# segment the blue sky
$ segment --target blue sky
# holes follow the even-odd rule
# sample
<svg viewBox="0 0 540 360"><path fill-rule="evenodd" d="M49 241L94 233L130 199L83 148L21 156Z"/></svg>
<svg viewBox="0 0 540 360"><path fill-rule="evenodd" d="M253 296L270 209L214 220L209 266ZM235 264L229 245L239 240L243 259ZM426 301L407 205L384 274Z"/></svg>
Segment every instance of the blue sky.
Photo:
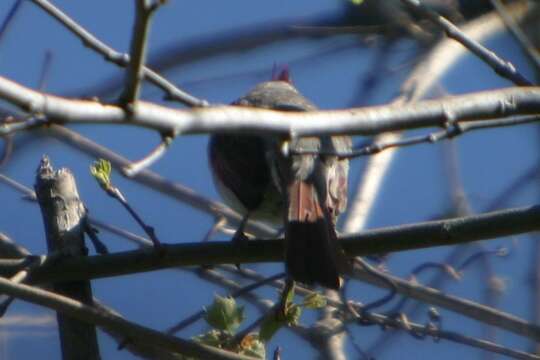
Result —
<svg viewBox="0 0 540 360"><path fill-rule="evenodd" d="M343 108L362 102L354 96L363 77L370 73L377 42L367 47L354 35L315 40L294 40L266 46L242 53L230 53L183 66L166 73L167 77L184 89L213 103L229 103L259 82L269 79L273 63L289 63L295 85L322 109ZM0 75L33 88L37 86L46 52L52 55L45 91L66 96L82 93L102 82L122 75L123 71L88 49L44 12L26 1L0 44ZM171 45L184 44L238 27L312 16L342 11L342 3L337 0L260 2L234 0L225 2L207 1L170 1L156 13L150 37L150 54ZM210 303L214 294L226 294L223 289L206 283L188 271L167 270L93 281L94 295L127 318L156 329L164 329ZM444 165L444 144L416 146L400 150L385 180L367 226L376 227L423 221L445 214L450 204L448 177ZM537 163L538 131L535 125L483 131L465 135L455 141L464 189L474 212L482 212L513 180ZM81 195L93 216L137 233L142 233L126 212L99 189L87 170L93 159L50 137L29 133L18 136L13 158L1 171L25 185L32 187L36 167L42 154L48 154L55 165L68 167L75 173ZM155 228L162 241L172 243L200 241L213 222L211 217L115 174L114 180L144 219ZM527 273L530 269L532 241L527 235L510 239L498 239L483 243L486 250L504 246L511 249L510 257L489 259L493 275L505 281L506 289L496 305L503 310L527 319L531 317ZM99 38L119 51L128 51L133 15L133 0L64 1L54 3ZM166 156L151 168L172 181L179 182L214 200L220 200L212 184L206 160L206 135L177 138ZM0 230L35 253L45 253L46 245L39 211L36 205L23 201L15 191L0 183ZM0 358L11 359L32 358L46 353L48 358L60 358L55 322L38 325L10 325L0 321ZM131 159L141 158L159 142L157 134L134 128L92 125L72 128ZM439 84L447 93L454 94L511 86L508 82L499 78L476 58L468 57L455 65ZM419 341L403 336L377 358L391 359L398 355L406 359L428 358L451 359L476 356L478 351L446 342ZM388 71L369 104L388 102L396 95L417 50L413 41L401 41L390 55ZM395 274L406 277L415 266L424 261L440 261L451 251L450 247L393 254L387 266ZM486 281L478 267L474 267L458 282L449 282L445 290L449 293L481 302ZM487 46L509 60L529 78L534 76L519 49L508 35L500 34L486 41ZM283 359L312 358L316 354L308 345L283 329L267 347L270 352L278 345L283 347ZM445 329L461 331L470 336L483 336L482 327L476 322L442 310ZM54 320L54 313L16 300L6 316ZM531 205L538 201L537 182L532 181L513 193L504 207ZM103 359L132 359L126 351L117 351L113 341L101 333L100 340ZM359 345L365 349L382 333L377 327L353 328ZM385 293L365 285L356 285L349 291L355 300L367 302ZM104 232L101 236L112 252L134 248L131 243ZM510 347L526 349L528 344L523 338L499 331L497 340ZM364 165L365 159L353 160L350 182L356 184ZM282 271L282 264L260 264L252 267L267 275ZM160 102L161 93L145 84L143 98ZM180 334L187 337L205 330L204 324L200 323ZM0 19L4 18L14 1L1 1ZM274 299L274 290L262 290L261 294ZM248 316L253 320L257 313L248 305ZM303 320L310 321L315 314L306 314ZM352 346L348 342L348 350L354 358ZM223 234L216 239L227 240Z"/></svg>

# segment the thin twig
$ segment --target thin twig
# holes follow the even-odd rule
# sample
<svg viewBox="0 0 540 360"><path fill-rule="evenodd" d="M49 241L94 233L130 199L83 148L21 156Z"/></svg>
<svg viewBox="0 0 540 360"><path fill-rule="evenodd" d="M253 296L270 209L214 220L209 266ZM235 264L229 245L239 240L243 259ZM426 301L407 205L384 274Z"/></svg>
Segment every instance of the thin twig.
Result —
<svg viewBox="0 0 540 360"><path fill-rule="evenodd" d="M46 118L42 117L31 117L28 119L23 121L5 122L0 125L0 136L6 136L14 134L14 133L28 130L42 126L47 124L50 122Z"/></svg>
<svg viewBox="0 0 540 360"><path fill-rule="evenodd" d="M285 275L284 273L280 273L269 277L265 278L243 287L232 292L228 296L235 298L239 297L260 287L264 286L273 281L283 278ZM192 324L203 317L206 312L205 310L200 310L173 326L166 330L165 333L169 334L173 334L183 329Z"/></svg>
<svg viewBox="0 0 540 360"><path fill-rule="evenodd" d="M135 19L132 34L130 52L130 61L127 67L124 91L120 98L120 104L129 112L135 111L134 107L136 102L139 98L141 89L141 85L144 75L144 65L146 60L151 20L158 7L163 2L160 0L135 0Z"/></svg>
<svg viewBox="0 0 540 360"><path fill-rule="evenodd" d="M462 57L467 54L466 49L449 39L442 39L429 53L421 63L417 65L408 78L401 87L400 95L393 104L403 104L408 102L417 101L426 95L433 85ZM369 210L375 201L381 182L395 152L388 151L380 155L368 159L365 172L362 177L355 195L350 201L349 211L343 228L346 233L356 232L363 228L368 219ZM496 34L502 27L499 17L488 14L470 22L463 26L463 30L468 36L476 41L482 41ZM388 133L377 137L373 142L390 143L400 140L401 134ZM525 12L513 6L508 8L518 17L522 17Z"/></svg>
<svg viewBox="0 0 540 360"><path fill-rule="evenodd" d="M28 266L16 273L14 276L10 277L10 280L16 283L22 283L26 281L29 277L33 269L42 264L47 258L56 259L63 255L59 252L49 254L48 256L29 256L25 258L29 260ZM15 299L14 297L8 296L4 298L3 294L0 301L0 317L4 316L8 308Z"/></svg>
<svg viewBox="0 0 540 360"><path fill-rule="evenodd" d="M170 197L187 204L195 209L214 216L222 216L234 223L238 223L244 218L233 210L221 203L208 199L189 188L177 182L172 182L158 174L145 168L132 178L132 180L164 195ZM46 135L53 136L76 149L90 155L95 158L104 158L111 162L114 168L121 169L130 165L130 161L109 149L74 131L62 126L53 125L47 129ZM257 221L249 220L248 225L249 231L261 236L271 237L276 235L276 230L270 226Z"/></svg>
<svg viewBox="0 0 540 360"><path fill-rule="evenodd" d="M241 216L223 204L209 200L197 194L192 190L178 183L173 183L155 173L148 170L143 170L132 179L138 182L149 187L154 190L188 204L194 208L212 215L222 216L234 222L241 222ZM59 138L71 145L83 150L96 158L104 158L110 161L114 167L119 168L123 166L127 166L131 163L126 159L106 148L93 142L89 139L67 128L55 125L48 129L54 136ZM0 172L0 181L22 193L30 200L35 201L35 195L32 190L5 175ZM259 236L266 236L271 237L276 235L275 230L267 225L256 221L248 221L248 229ZM89 216L90 224L100 225L94 217ZM107 230L115 232L111 228Z"/></svg>
<svg viewBox="0 0 540 360"><path fill-rule="evenodd" d="M132 177L136 175L145 169L149 167L164 155L166 151L172 142L172 138L167 136L163 136L160 144L145 157L137 162L133 162L129 165L122 168L122 172L128 177Z"/></svg>
<svg viewBox="0 0 540 360"><path fill-rule="evenodd" d="M508 256L508 250L505 248L499 248L495 250L486 250L480 247L480 250L472 254L463 261L457 268L461 272L470 267L474 263L483 259L494 256L501 257Z"/></svg>
<svg viewBox="0 0 540 360"><path fill-rule="evenodd" d="M382 306L388 303L393 299L397 292L397 286L391 277L388 276L382 272L375 269L364 260L357 257L354 261L355 266L359 266L362 270L374 277L379 279L381 282L386 283L386 287L391 291L381 298L363 306L362 308L362 312L366 312Z"/></svg>
<svg viewBox="0 0 540 360"><path fill-rule="evenodd" d="M9 237L5 234L0 232L0 258L15 258L26 257L32 254L26 249L26 248L16 243Z"/></svg>
<svg viewBox="0 0 540 360"><path fill-rule="evenodd" d="M140 339L140 341L151 341L157 346L189 356L206 359L253 360L253 358L236 354L226 351L168 335L163 334L157 331L147 328L126 320L109 312L106 313L96 308L63 296L44 290L34 287L22 284L17 284L7 279L0 278L0 292L10 295L35 304L41 305L70 316L79 320L100 326L112 329L120 333L129 338Z"/></svg>
<svg viewBox="0 0 540 360"><path fill-rule="evenodd" d="M201 59L218 55L222 56L229 48L236 47L233 51L242 51L238 48L245 48L263 46L274 38L278 41L284 38L288 41L292 36L300 38L299 31L288 31L287 25L293 24L295 20L277 20L281 23L276 26L271 21L261 24L245 26L246 32L232 30L233 34L230 38L226 33L214 34L209 35L207 39L196 38L181 42L175 41L171 44L151 53L148 62L150 68L160 72L170 71L172 67L180 67L184 64L192 63L196 59ZM357 38L340 38L331 44L311 52L305 52L297 57L288 56L287 62L291 68L300 67L316 58L321 62L326 58L332 58L340 53L362 45ZM269 75L269 65L265 64L250 70L244 69L236 71L232 70L219 75L200 76L195 79L181 81L184 87L196 86L202 83L219 81L227 84L231 81L236 81L240 78L257 79L267 79ZM75 97L86 97L91 94L101 96L105 96L116 93L122 85L122 79L116 76L104 81L95 82L96 84L74 94ZM249 38L248 43L241 44L237 41L240 37ZM254 33L263 33L262 38L256 39L259 35ZM163 62L167 62L166 66L161 66ZM284 32L290 32L289 37ZM224 36L225 43L221 42ZM307 20L303 17L303 21Z"/></svg>
<svg viewBox="0 0 540 360"><path fill-rule="evenodd" d="M468 337L463 335L459 336L454 336L454 332L445 331L426 325L415 324L409 321L405 325L397 318L371 312L368 312L364 314L369 321L378 322L382 325L386 324L390 327L416 333L417 334L427 333L435 339L437 339L437 332L441 332L440 338L444 338L448 340L483 349L513 356L519 359L537 359L534 355L506 348L500 345L487 342L483 340ZM362 306L354 303L344 303L337 300L326 298L328 305L332 306L348 314L353 314L357 319L362 311ZM226 270L253 280L259 280L264 277L248 270L239 270L232 266L221 266ZM313 295L314 291L304 287L296 285L296 292L304 296ZM282 289L284 285L284 281L275 281L269 284L277 289ZM342 329L335 329L336 333L342 331Z"/></svg>
<svg viewBox="0 0 540 360"><path fill-rule="evenodd" d="M84 45L104 56L105 60L109 61L121 67L125 67L129 64L130 60L128 55L116 51L98 39L63 12L48 1L46 0L32 0L32 2L44 10L75 35L81 39ZM180 89L160 75L144 66L144 76L151 82L165 92L167 99L178 101L188 106L199 107L208 106L208 102L197 98L187 93Z"/></svg>
<svg viewBox="0 0 540 360"><path fill-rule="evenodd" d="M486 206L484 211L491 211L505 206L516 191L525 187L528 182L533 181L538 174L538 166L534 165L529 169L519 176L501 191L499 195L494 197L492 201ZM465 254L471 248L469 243L466 247L462 246L454 247L450 253L444 260L444 264L456 264ZM369 348L368 353L380 354L384 349L388 348L388 344L389 340L394 339L398 333L394 335L390 334L384 334ZM439 272L435 277L425 283L425 286L432 288L441 288L443 281L449 278L446 272ZM465 210L465 213L470 213L468 205L463 203L459 193L454 195L453 200L458 211L458 214ZM416 315L425 304L421 303L417 303L408 313L411 316ZM405 297L395 306L394 311L401 309L410 299ZM457 181L452 176L449 176L451 180Z"/></svg>
<svg viewBox="0 0 540 360"><path fill-rule="evenodd" d="M3 143L2 152L0 156L0 168L7 164L13 152L14 145L14 141L12 136L7 135L2 137Z"/></svg>
<svg viewBox="0 0 540 360"><path fill-rule="evenodd" d="M422 4L420 0L401 0L404 4L412 9L417 11L443 30L449 37L459 42L493 69L499 75L511 81L519 86L531 86L534 85L521 74L517 70L510 62L502 59L494 53L479 43L471 39L456 26L448 20L434 11Z"/></svg>
<svg viewBox="0 0 540 360"><path fill-rule="evenodd" d="M429 324L423 325L407 321L405 322L400 319L370 312L363 314L360 320L360 325L365 325L365 321L380 325L386 329L396 329L403 330L407 332L417 339L422 340L427 336L431 337L436 341L443 339L491 352L517 359L532 360L539 360L540 356L525 352L508 348L493 342L467 336L457 332L440 329Z"/></svg>
<svg viewBox="0 0 540 360"><path fill-rule="evenodd" d="M509 13L505 5L499 0L490 0L492 5L498 13L512 35L516 39L531 61L535 66L537 70L540 70L540 53L519 26L514 19Z"/></svg>
<svg viewBox="0 0 540 360"><path fill-rule="evenodd" d="M12 7L10 9L4 20L0 25L0 40L4 37L10 24L12 24L13 21L15 17L18 13L20 9L23 2L22 0L15 0Z"/></svg>
<svg viewBox="0 0 540 360"><path fill-rule="evenodd" d="M438 270L440 275L443 275L445 279L452 279L457 280L461 279L463 271L473 263L481 259L484 259L488 256L505 256L505 250L499 249L494 251L486 250L481 250L471 255L458 266L456 268L445 262L441 263L435 262L429 262L423 263L413 269L409 277L409 281L417 283L416 279L419 274L429 269L434 269ZM393 307L390 313L399 313L410 299L404 295L401 300ZM437 276L435 281L431 281L424 286L433 287L441 282L436 280L442 279L442 276ZM417 311L416 307L410 314L414 315ZM452 260L458 256L451 256ZM381 344L378 344L373 347L379 346Z"/></svg>
<svg viewBox="0 0 540 360"><path fill-rule="evenodd" d="M51 50L46 50L42 66L38 83L38 89L43 90L46 88L47 80L48 80L52 62L53 56Z"/></svg>
<svg viewBox="0 0 540 360"><path fill-rule="evenodd" d="M143 230L149 237L156 248L161 246L161 243L157 237L155 233L155 229L151 226L146 224L138 214L128 202L124 196L121 192L117 187L113 187L105 192L109 195L120 202L121 204L129 213L136 221Z"/></svg>
<svg viewBox="0 0 540 360"><path fill-rule="evenodd" d="M529 116L517 116L503 119L480 121L473 121L465 123L456 123L452 124L443 130L425 135L421 135L405 138L399 138L395 140L376 142L358 149L353 149L347 153L339 152L328 153L319 150L303 149L291 149L289 154L296 155L308 154L315 155L319 154L324 155L334 155L343 159L347 159L376 154L388 149L411 146L425 143L432 144L439 142L446 139L452 139L467 132L478 130L527 124L540 121L540 116L531 115Z"/></svg>
<svg viewBox="0 0 540 360"><path fill-rule="evenodd" d="M492 308L487 306L454 296L446 294L438 290L402 280L394 276L388 275L394 282L397 292L407 296L433 305L442 307L446 309L474 319L483 323L492 325L520 335L526 337L540 340L540 326L532 324L525 320ZM378 283L382 284L379 280L367 274L357 273L354 277L358 276L363 280L374 284ZM417 289L422 289L418 293Z"/></svg>

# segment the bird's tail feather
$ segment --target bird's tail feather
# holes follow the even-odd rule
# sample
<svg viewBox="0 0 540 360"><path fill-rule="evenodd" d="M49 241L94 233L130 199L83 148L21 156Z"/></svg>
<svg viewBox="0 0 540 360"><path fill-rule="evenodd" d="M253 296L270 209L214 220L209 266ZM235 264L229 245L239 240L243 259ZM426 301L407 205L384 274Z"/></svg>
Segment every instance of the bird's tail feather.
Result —
<svg viewBox="0 0 540 360"><path fill-rule="evenodd" d="M313 184L298 180L292 182L289 186L289 206L285 228L286 250L286 265L288 273L294 280L308 284L319 284L327 288L338 289L340 285L339 275L343 268L344 256L338 245L334 224L327 210L322 207Z"/></svg>

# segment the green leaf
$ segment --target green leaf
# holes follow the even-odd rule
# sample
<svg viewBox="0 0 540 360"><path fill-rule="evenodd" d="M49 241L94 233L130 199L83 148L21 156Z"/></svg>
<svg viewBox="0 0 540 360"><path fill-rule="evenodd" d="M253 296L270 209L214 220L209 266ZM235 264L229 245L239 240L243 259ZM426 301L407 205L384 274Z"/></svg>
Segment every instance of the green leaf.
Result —
<svg viewBox="0 0 540 360"><path fill-rule="evenodd" d="M299 322L300 317L302 313L302 308L296 304L291 306L290 307L285 315L286 317L286 321L287 325L297 325Z"/></svg>
<svg viewBox="0 0 540 360"><path fill-rule="evenodd" d="M239 354L253 357L262 359L266 359L266 354L265 347L263 342L258 335L254 334L249 334L243 338L240 345L241 347Z"/></svg>
<svg viewBox="0 0 540 360"><path fill-rule="evenodd" d="M325 297L318 293L314 292L310 294L306 296L305 296L302 304L305 308L312 309L319 309L324 307L327 305L327 301Z"/></svg>
<svg viewBox="0 0 540 360"><path fill-rule="evenodd" d="M108 189L111 185L111 175L112 167L109 161L102 159L98 159L100 160L95 161L93 165L89 168L92 175L103 189Z"/></svg>
<svg viewBox="0 0 540 360"><path fill-rule="evenodd" d="M286 307L293 303L295 294L295 289L294 284L287 289L288 291L286 295Z"/></svg>
<svg viewBox="0 0 540 360"><path fill-rule="evenodd" d="M222 297L216 294L213 304L206 310L205 320L213 327L220 330L226 331L233 334L243 321L245 319L243 306L238 306L234 298L230 297Z"/></svg>

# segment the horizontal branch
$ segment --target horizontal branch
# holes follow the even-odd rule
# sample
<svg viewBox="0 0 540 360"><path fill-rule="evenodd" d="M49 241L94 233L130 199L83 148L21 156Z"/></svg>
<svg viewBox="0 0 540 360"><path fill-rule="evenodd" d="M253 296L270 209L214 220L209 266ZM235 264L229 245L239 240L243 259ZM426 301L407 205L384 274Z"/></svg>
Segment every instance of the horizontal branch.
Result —
<svg viewBox="0 0 540 360"><path fill-rule="evenodd" d="M283 239L276 240L254 240L241 245L234 245L230 242L218 242L170 244L163 244L159 251L148 249L120 252L112 254L47 261L33 272L31 279L33 283L99 278L163 269L178 266L186 266L270 262L283 261ZM459 218L370 230L342 238L341 242L348 256L358 256L439 246L444 246L535 231L540 229L540 205L506 210ZM0 276L11 276L24 265L24 260L0 260Z"/></svg>
<svg viewBox="0 0 540 360"><path fill-rule="evenodd" d="M220 106L187 110L170 108L147 102L137 102L133 112L127 115L121 107L104 104L94 101L68 99L32 90L0 76L0 98L5 100L33 114L41 114L54 123L75 123L128 124L153 129L162 133L175 135L220 132L237 132L291 134L299 136L321 134L349 134L370 135L384 132L429 127L443 126L460 121L474 121L484 119L501 118L514 115L540 114L540 87L516 88L488 91L405 104L396 104L339 110L304 112L287 112L232 106Z"/></svg>

